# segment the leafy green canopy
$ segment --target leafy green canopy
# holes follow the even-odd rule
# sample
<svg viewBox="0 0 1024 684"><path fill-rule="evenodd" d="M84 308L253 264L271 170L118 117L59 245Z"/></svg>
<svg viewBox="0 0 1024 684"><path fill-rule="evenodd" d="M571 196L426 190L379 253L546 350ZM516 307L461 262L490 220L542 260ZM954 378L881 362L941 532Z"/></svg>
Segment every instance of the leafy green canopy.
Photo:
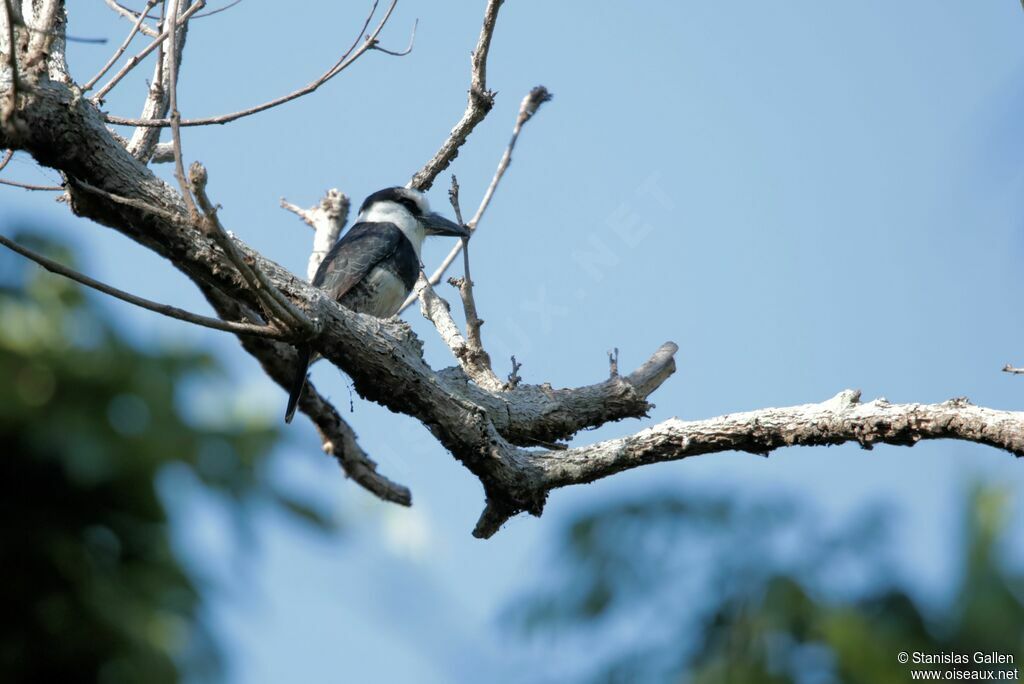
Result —
<svg viewBox="0 0 1024 684"><path fill-rule="evenodd" d="M131 344L75 285L4 253L0 259L0 573L0 681L175 682L185 675L215 678L221 665L216 645L201 622L201 588L186 573L171 547L168 514L157 488L158 477L171 465L190 470L203 484L226 495L237 507L266 499L306 513L270 485L261 466L278 438L276 430L251 419L223 417L213 426L190 423L181 409L180 387L219 370L212 357L181 349L142 350ZM70 254L37 238L22 235L19 239L68 263Z"/></svg>
<svg viewBox="0 0 1024 684"><path fill-rule="evenodd" d="M560 657L576 647L590 666L559 679L610 682L691 682L695 684L840 682L851 684L911 681L910 670L928 667L898 662L899 652L967 654L996 652L1014 657L1013 665L939 665L929 669L987 670L1020 667L1024 653L1024 574L1001 561L998 547L1006 529L1006 493L978 488L962 503L961 526L949 532L962 535L962 566L958 584L946 601L922 611L895 569L886 525L893 517L878 510L837 531L828 531L810 511L789 501L741 505L728 497L666 493L608 505L578 516L562 534L549 581L509 609L508 621L531 637L543 635Z"/></svg>

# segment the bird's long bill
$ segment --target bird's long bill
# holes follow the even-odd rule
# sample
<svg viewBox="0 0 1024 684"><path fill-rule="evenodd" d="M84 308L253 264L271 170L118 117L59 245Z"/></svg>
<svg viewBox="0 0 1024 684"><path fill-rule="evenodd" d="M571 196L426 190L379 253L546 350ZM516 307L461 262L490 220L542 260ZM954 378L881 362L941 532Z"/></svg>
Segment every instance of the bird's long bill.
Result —
<svg viewBox="0 0 1024 684"><path fill-rule="evenodd" d="M437 213L431 212L422 217L422 221L427 235L449 236L462 237L469 237L470 233L465 227L454 222L444 217Z"/></svg>

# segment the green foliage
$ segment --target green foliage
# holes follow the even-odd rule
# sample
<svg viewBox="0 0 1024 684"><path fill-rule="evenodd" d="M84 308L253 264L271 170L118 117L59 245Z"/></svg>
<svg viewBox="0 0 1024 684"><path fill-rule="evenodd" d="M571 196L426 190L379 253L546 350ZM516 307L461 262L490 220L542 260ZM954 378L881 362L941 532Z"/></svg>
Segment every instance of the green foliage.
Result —
<svg viewBox="0 0 1024 684"><path fill-rule="evenodd" d="M878 511L840 530L827 532L812 512L782 501L744 507L725 497L669 493L601 508L578 517L562 534L553 580L508 611L510 622L528 634L563 644L584 643L594 667L579 677L585 680L614 682L685 681L696 684L838 682L857 684L908 680L914 666L897 662L899 652L972 654L978 651L1011 654L1019 667L1024 648L1024 574L1001 563L997 549L1005 531L1006 495L979 487L963 503L963 572L951 603L924 612L894 572L886 528L891 516ZM958 669L990 670L994 666L967 664Z"/></svg>
<svg viewBox="0 0 1024 684"><path fill-rule="evenodd" d="M179 387L219 370L211 357L182 349L143 350L131 345L75 285L6 255L0 257L0 508L0 680L7 682L175 682L183 676L214 677L220 665L216 646L200 620L201 588L187 575L171 548L168 515L156 481L169 465L190 470L197 479L240 506L266 499L300 509L264 480L262 465L278 437L275 427L232 416L200 426L186 419ZM39 240L24 236L20 238L66 262L69 255Z"/></svg>

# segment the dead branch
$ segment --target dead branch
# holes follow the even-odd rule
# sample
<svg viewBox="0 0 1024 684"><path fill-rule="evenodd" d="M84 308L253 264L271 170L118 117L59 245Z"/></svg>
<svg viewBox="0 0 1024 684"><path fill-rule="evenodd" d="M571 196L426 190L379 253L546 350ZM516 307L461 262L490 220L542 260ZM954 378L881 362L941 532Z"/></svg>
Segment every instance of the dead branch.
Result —
<svg viewBox="0 0 1024 684"><path fill-rule="evenodd" d="M178 24L177 17L181 14L179 0L169 0L168 13L170 15L169 40L172 49L166 51L169 58L168 62L169 84L169 105L171 113L172 142L175 162L175 175L190 216L196 217L196 208L189 183L185 176L180 131L180 114L177 104L177 88L178 72L177 68L179 55L177 48L178 43L177 38ZM203 6L203 0L198 0L193 7ZM205 170L202 177L205 183Z"/></svg>
<svg viewBox="0 0 1024 684"><path fill-rule="evenodd" d="M348 477L375 496L383 500L405 506L411 506L411 494L408 488L390 480L376 471L376 464L360 447L355 433L330 402L317 392L311 381L307 381L305 391L300 399L299 408L315 425L322 441L324 452L336 458ZM244 349L256 359L270 378L287 391L294 371L295 349L290 345L264 338L245 336L239 338ZM258 318L255 313L218 289L202 286L207 299L222 318Z"/></svg>
<svg viewBox="0 0 1024 684"><path fill-rule="evenodd" d="M206 191L208 175L204 167L195 161L190 168L190 183L202 212L201 223L206 234L211 236L237 270L259 301L264 311L271 321L275 321L284 328L296 332L299 337L313 334L316 328L313 322L289 299L282 294L252 260L246 258L222 225L217 215L217 208L210 200Z"/></svg>
<svg viewBox="0 0 1024 684"><path fill-rule="evenodd" d="M337 240L346 222L350 206L350 198L336 189L330 189L318 204L308 209L303 209L281 198L281 206L297 215L314 230L313 246L307 267L307 279L311 282L319 266Z"/></svg>
<svg viewBox="0 0 1024 684"><path fill-rule="evenodd" d="M124 53L134 38L142 28L145 16L160 0L148 0L144 9L139 15L132 28L122 43L115 51L97 74L82 86L82 92L84 93L92 89L98 81L102 78Z"/></svg>
<svg viewBox="0 0 1024 684"><path fill-rule="evenodd" d="M208 328L240 334L253 335L275 339L289 339L286 334L272 326L260 325L245 322L227 321L192 313L179 308L145 299L101 282L63 265L31 250L1 235L0 244L17 253L37 263L48 271L65 277L93 289L144 309L172 318Z"/></svg>
<svg viewBox="0 0 1024 684"><path fill-rule="evenodd" d="M105 0L105 4L120 16L133 22L137 19L143 19L148 18L145 11L139 14L125 7L114 0ZM154 29L143 23L140 23L140 30L143 34L155 38L160 34L160 31Z"/></svg>
<svg viewBox="0 0 1024 684"><path fill-rule="evenodd" d="M25 183L6 179L0 179L0 185L3 185L15 187L31 191L62 191L65 189L61 186L48 186Z"/></svg>
<svg viewBox="0 0 1024 684"><path fill-rule="evenodd" d="M510 140L500 160L495 173L473 217L467 225L471 233L475 232L478 224L491 201L499 184L511 162L511 156L524 124L531 119L543 103L553 98L549 91L542 86L537 86L522 100ZM465 240L456 243L442 262L426 281L433 285L438 284L465 245ZM415 290L403 304L399 313L409 307L418 295Z"/></svg>
<svg viewBox="0 0 1024 684"><path fill-rule="evenodd" d="M94 95L92 99L97 102L102 101L105 95L114 87L150 53L163 45L170 36L177 33L178 29L185 26L191 16L205 5L205 0L198 0L177 16L178 20L167 27L145 48L130 59L115 76Z"/></svg>
<svg viewBox="0 0 1024 684"><path fill-rule="evenodd" d="M483 24L476 47L471 55L471 80L466 110L436 154L421 170L414 175L409 185L424 192L431 187L438 174L445 170L457 156L460 149L474 129L486 116L494 105L494 93L486 88L486 69L488 56L499 10L504 0L489 0L485 12Z"/></svg>
<svg viewBox="0 0 1024 684"><path fill-rule="evenodd" d="M179 125L187 127L229 123L238 119L256 114L286 103L313 92L347 68L366 52L376 48L379 35L388 21L398 1L392 0L382 19L368 37L360 43L359 41L370 22L378 4L376 0L355 43L339 59L334 65L311 83L288 94L249 108L230 113L205 118L180 120ZM172 120L165 118L149 118L135 119L106 115L105 120L110 124L156 128L168 127L172 125Z"/></svg>

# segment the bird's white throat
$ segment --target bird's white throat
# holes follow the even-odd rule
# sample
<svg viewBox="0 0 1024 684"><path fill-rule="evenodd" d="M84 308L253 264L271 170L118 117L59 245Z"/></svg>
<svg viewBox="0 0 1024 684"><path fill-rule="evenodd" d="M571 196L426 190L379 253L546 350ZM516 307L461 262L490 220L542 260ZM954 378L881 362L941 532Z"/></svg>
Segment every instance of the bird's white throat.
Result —
<svg viewBox="0 0 1024 684"><path fill-rule="evenodd" d="M425 231L422 225L410 212L407 208L395 202L387 201L383 202L375 202L360 213L357 220L361 222L385 222L394 224L403 232L414 248L416 255L420 256L422 244L425 238Z"/></svg>

